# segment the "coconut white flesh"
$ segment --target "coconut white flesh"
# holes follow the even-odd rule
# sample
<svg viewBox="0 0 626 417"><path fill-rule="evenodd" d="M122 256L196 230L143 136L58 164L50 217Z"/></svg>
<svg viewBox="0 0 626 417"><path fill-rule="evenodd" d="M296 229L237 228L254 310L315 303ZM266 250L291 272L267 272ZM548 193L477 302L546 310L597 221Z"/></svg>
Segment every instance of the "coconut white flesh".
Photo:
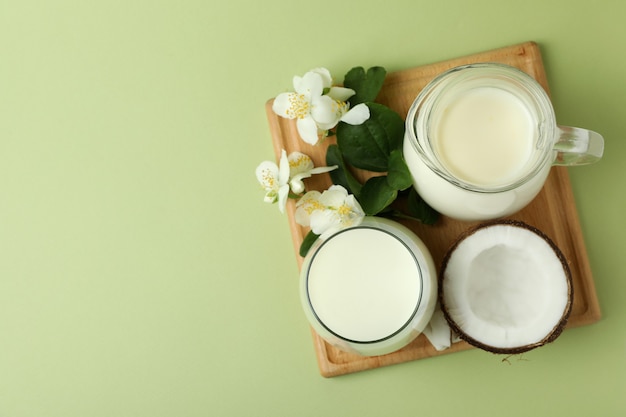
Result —
<svg viewBox="0 0 626 417"><path fill-rule="evenodd" d="M443 294L446 309L450 317L465 334L486 345L501 348L512 348L541 342L561 322L569 299L568 276L558 256L549 244L540 236L525 228L508 225L494 225L477 230L462 241L451 254L444 273Z"/></svg>

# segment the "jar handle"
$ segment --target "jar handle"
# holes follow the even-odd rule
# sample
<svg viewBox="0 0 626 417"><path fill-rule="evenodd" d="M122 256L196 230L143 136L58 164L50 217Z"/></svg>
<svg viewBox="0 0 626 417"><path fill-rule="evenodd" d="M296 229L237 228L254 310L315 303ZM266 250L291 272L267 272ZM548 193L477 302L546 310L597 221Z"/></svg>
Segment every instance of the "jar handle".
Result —
<svg viewBox="0 0 626 417"><path fill-rule="evenodd" d="M591 164L600 160L603 154L604 146L604 141L603 136L596 132L589 130L580 128L564 126L558 126L559 133L559 137L553 149L557 152L556 158L552 165L561 165L566 166Z"/></svg>

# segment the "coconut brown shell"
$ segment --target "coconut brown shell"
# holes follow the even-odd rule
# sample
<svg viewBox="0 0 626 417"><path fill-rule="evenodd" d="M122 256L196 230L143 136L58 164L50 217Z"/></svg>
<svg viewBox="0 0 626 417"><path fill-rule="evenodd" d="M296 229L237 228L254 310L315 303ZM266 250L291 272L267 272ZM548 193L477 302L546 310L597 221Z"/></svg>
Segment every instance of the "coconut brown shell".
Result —
<svg viewBox="0 0 626 417"><path fill-rule="evenodd" d="M544 233L538 229L526 223L516 220L507 219L503 220L496 220L483 223L469 229L460 235L453 243L444 256L438 275L438 297L442 311L446 320L453 331L456 332L461 339L478 348L496 354L520 354L545 345L554 341L562 332L566 326L567 322L572 310L573 298L573 284L570 267L567 260L557 245ZM562 265L567 280L568 294L568 300L561 319L545 337L539 341L531 344L513 347L499 347L486 344L466 334L454 320L450 317L444 298L444 284L446 267L451 256L460 243L479 230L498 225L512 226L524 228L536 234L548 243L558 258Z"/></svg>

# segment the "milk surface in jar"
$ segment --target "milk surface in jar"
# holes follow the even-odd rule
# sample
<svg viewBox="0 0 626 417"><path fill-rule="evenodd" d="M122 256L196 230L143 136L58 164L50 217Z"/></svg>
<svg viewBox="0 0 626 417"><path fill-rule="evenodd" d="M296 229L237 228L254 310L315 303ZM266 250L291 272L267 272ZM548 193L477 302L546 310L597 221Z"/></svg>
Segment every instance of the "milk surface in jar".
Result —
<svg viewBox="0 0 626 417"><path fill-rule="evenodd" d="M455 176L469 183L481 186L489 186L505 184L519 178L531 154L534 141L532 116L524 104L512 94L501 89L489 87L481 87L464 92L449 103L433 120L433 136L435 151L443 165Z"/></svg>

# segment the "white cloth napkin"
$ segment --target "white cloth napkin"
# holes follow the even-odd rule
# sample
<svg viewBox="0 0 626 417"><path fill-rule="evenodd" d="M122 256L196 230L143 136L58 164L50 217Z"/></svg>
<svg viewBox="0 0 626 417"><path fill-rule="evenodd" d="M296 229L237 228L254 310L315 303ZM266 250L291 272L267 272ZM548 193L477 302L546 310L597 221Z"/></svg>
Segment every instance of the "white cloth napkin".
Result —
<svg viewBox="0 0 626 417"><path fill-rule="evenodd" d="M435 348L438 352L447 349L453 344L461 340L456 333L451 330L444 316L439 304L437 303L432 317L429 323L424 330L423 333L429 341Z"/></svg>

